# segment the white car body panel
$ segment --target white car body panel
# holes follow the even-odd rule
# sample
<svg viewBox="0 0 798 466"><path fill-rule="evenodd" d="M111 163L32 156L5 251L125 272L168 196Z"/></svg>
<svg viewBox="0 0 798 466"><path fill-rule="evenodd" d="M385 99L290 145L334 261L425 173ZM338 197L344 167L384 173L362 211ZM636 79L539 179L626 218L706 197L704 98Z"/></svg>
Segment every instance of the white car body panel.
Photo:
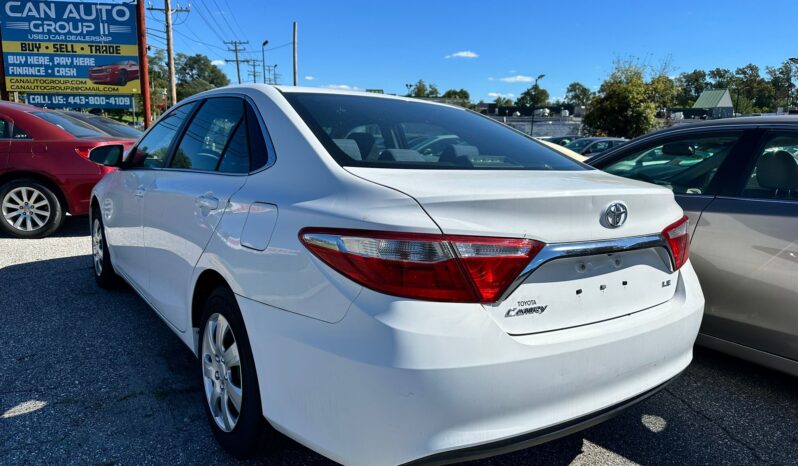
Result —
<svg viewBox="0 0 798 466"><path fill-rule="evenodd" d="M246 97L259 112L277 155L266 168L245 176L188 173L180 170L123 170L110 173L94 188L93 199L101 208L114 267L144 298L194 352L198 351L193 298L197 282L208 272L221 276L236 296L246 327L259 376L263 414L279 431L343 464L397 464L444 452L515 437L600 411L641 394L673 378L689 364L704 305L700 285L689 262L675 272L645 250L614 255L603 254L548 263L527 278L508 298L493 304L428 302L385 295L354 282L312 255L297 238L301 228L314 227L525 238L551 243L603 240L657 234L683 215L669 190L618 178L598 171L553 172L517 171L433 171L340 167L280 92L348 93L255 85L212 90L188 100L220 95ZM609 203L620 200L629 207L629 221L617 230L602 226L599 219ZM508 319L507 308L520 300L546 301L559 311ZM218 209L204 209L193 201L208 192L219 200ZM580 263L585 266L584 276L568 276ZM643 287L619 285L622 281L646 281ZM142 184L147 188L141 198L133 195Z"/></svg>

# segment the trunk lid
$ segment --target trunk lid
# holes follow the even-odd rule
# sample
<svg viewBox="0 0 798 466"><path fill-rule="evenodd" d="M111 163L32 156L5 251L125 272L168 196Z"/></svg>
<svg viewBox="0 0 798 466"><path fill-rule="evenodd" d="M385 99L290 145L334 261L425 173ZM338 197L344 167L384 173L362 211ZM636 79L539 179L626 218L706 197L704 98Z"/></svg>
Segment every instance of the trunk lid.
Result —
<svg viewBox="0 0 798 466"><path fill-rule="evenodd" d="M350 172L362 178L403 192L416 199L445 234L529 238L549 244L599 241L658 234L667 226L682 216L682 212L669 189L621 178L596 170L572 172L554 171L412 170L347 167ZM543 264L504 300L484 307L502 328L510 334L536 333L584 325L625 315L655 306L672 299L678 276L670 271L661 248L645 249L557 259ZM603 219L607 207L617 201L626 205L628 213L625 223L617 228L609 228Z"/></svg>

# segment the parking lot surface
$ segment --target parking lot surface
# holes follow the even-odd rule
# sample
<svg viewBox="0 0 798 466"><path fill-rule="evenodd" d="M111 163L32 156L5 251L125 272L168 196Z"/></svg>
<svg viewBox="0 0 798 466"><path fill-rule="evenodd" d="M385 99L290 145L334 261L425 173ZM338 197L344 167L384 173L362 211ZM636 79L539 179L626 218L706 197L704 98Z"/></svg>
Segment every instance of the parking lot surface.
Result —
<svg viewBox="0 0 798 466"><path fill-rule="evenodd" d="M202 410L198 367L193 355L132 290L125 288L111 292L99 289L93 282L87 219L68 218L64 228L50 239L20 240L0 236L0 453L0 464L235 464L215 443ZM798 464L798 380L700 347L691 366L667 389L608 422L561 440L473 464ZM330 464L328 460L286 438L278 438L274 449L250 463L287 464Z"/></svg>

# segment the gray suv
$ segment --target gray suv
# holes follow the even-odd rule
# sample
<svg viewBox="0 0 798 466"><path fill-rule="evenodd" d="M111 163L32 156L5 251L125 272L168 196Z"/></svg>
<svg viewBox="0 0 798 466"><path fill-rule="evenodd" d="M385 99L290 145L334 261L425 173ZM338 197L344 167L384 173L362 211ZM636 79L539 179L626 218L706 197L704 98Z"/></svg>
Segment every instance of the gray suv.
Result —
<svg viewBox="0 0 798 466"><path fill-rule="evenodd" d="M621 147L608 151L586 162L610 173L669 187L689 217L693 229L690 257L699 277L706 299L705 314L698 343L798 376L798 117L753 117L711 121L673 127L638 138Z"/></svg>

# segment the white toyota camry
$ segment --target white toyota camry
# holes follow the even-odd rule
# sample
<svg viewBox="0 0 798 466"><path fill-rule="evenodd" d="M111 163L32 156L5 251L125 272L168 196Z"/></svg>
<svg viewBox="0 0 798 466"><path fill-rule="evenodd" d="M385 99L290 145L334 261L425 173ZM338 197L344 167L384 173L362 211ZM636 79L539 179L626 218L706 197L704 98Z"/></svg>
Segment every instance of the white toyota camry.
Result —
<svg viewBox="0 0 798 466"><path fill-rule="evenodd" d="M109 286L122 276L196 355L209 423L217 440L232 454L243 458L268 445L273 428L340 463L364 465L454 461L487 456L533 445L589 427L656 392L688 366L705 303L688 255L690 227L670 190L609 175L566 158L530 138L484 116L463 109L406 98L312 89L252 85L217 89L184 100L163 116L125 157L108 150L104 164L120 167L97 184L91 199L95 276L100 286Z"/></svg>

